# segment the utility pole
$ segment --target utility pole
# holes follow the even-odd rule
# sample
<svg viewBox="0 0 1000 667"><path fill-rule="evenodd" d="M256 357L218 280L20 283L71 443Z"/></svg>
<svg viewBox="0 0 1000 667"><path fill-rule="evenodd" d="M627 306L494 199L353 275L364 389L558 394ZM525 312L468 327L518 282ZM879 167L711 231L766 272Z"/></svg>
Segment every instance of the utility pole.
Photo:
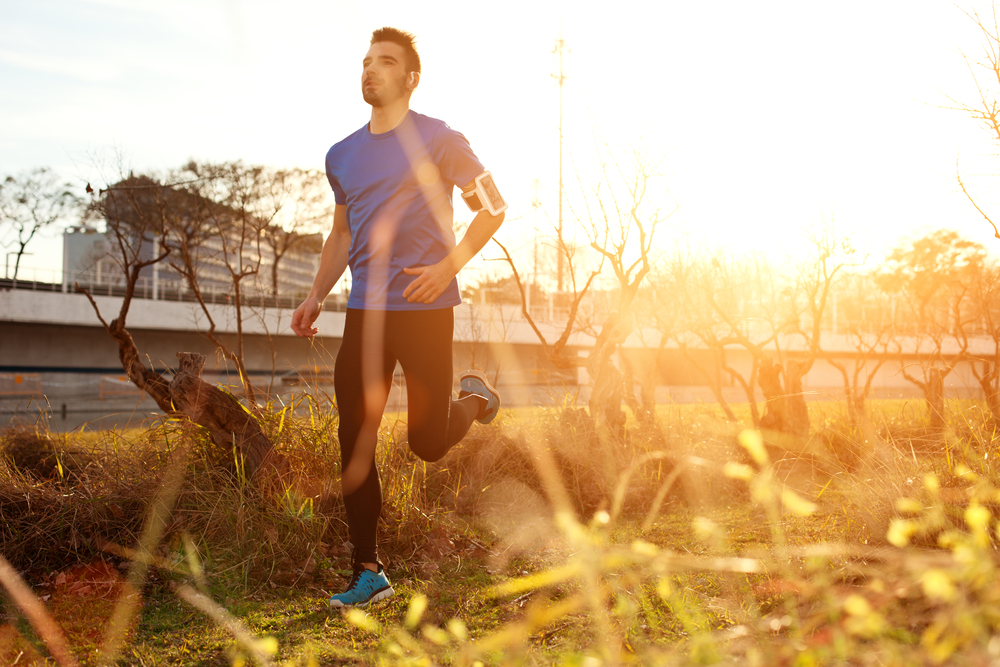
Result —
<svg viewBox="0 0 1000 667"><path fill-rule="evenodd" d="M559 56L559 73L552 75L559 85L559 151L558 174L558 207L557 230L557 292L562 294L564 287L564 252L565 244L563 232L563 98L563 90L566 77L564 71L564 56L567 52L564 39L560 36L556 41L555 47L552 53Z"/></svg>
<svg viewBox="0 0 1000 667"><path fill-rule="evenodd" d="M532 277L528 292L528 302L527 309L529 313L531 312L530 305L531 295L536 289L538 270L538 238L539 234L538 223L538 210L541 205L541 201L539 197L539 190L541 185L539 179L532 180L533 197L531 203L534 215L533 254Z"/></svg>

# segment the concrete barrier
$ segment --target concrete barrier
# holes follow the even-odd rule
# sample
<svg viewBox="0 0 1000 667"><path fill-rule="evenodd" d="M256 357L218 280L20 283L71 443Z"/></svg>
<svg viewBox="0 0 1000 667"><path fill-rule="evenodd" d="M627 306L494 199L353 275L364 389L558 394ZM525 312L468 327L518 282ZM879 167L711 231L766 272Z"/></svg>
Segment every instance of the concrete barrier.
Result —
<svg viewBox="0 0 1000 667"><path fill-rule="evenodd" d="M37 374L0 374L0 396L34 396L40 398L43 396L43 388L41 375Z"/></svg>
<svg viewBox="0 0 1000 667"><path fill-rule="evenodd" d="M136 386L125 376L101 376L99 380L99 395L101 402L110 397L124 397L122 396L134 397L141 396L144 392Z"/></svg>

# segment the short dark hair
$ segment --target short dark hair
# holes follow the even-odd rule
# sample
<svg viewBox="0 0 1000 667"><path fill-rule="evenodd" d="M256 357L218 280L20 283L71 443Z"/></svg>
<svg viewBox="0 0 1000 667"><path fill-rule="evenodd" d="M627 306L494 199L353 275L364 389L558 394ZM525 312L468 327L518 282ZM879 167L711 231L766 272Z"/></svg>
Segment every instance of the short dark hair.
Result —
<svg viewBox="0 0 1000 667"><path fill-rule="evenodd" d="M420 59L414 44L415 38L412 34L392 27L384 27L373 31L370 43L372 45L378 42L390 42L400 45L404 50L406 61L406 70L421 73L421 68Z"/></svg>

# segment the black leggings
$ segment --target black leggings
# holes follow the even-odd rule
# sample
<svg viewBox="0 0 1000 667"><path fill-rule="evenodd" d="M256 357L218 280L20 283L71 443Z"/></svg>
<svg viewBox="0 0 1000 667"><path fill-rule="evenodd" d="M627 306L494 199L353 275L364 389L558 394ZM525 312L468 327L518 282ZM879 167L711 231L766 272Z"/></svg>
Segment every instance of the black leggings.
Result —
<svg viewBox="0 0 1000 667"><path fill-rule="evenodd" d="M412 311L371 311L348 309L342 343L335 364L334 385L339 415L339 438L341 453L343 494L355 562L377 562L376 529L382 506L382 495L375 458L378 431L391 386L396 362L400 363L405 374L408 406L407 413L409 447L424 461L437 461L465 436L483 403L478 397L452 398L453 373L452 346L454 315L452 308Z"/></svg>

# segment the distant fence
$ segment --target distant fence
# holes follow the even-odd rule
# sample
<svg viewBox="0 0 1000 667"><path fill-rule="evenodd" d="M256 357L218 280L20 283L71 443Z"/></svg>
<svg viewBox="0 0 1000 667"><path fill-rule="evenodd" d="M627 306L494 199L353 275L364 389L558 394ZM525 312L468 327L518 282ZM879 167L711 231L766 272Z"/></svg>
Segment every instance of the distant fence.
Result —
<svg viewBox="0 0 1000 667"><path fill-rule="evenodd" d="M302 371L282 377L281 382L282 386L286 387L293 386L315 386L323 384L333 385L334 376L332 369L327 370L322 370Z"/></svg>
<svg viewBox="0 0 1000 667"><path fill-rule="evenodd" d="M314 369L298 371L281 377L281 384L283 388L298 387L317 387L321 385L334 385L334 372L332 368L327 369ZM397 368L392 379L392 383L401 386L405 385L405 378L402 372Z"/></svg>
<svg viewBox="0 0 1000 667"><path fill-rule="evenodd" d="M99 390L100 400L104 400L109 397L140 397L144 392L135 385L125 376L102 376L99 380Z"/></svg>
<svg viewBox="0 0 1000 667"><path fill-rule="evenodd" d="M34 396L42 399L43 393L42 381L40 374L0 374L0 396Z"/></svg>

